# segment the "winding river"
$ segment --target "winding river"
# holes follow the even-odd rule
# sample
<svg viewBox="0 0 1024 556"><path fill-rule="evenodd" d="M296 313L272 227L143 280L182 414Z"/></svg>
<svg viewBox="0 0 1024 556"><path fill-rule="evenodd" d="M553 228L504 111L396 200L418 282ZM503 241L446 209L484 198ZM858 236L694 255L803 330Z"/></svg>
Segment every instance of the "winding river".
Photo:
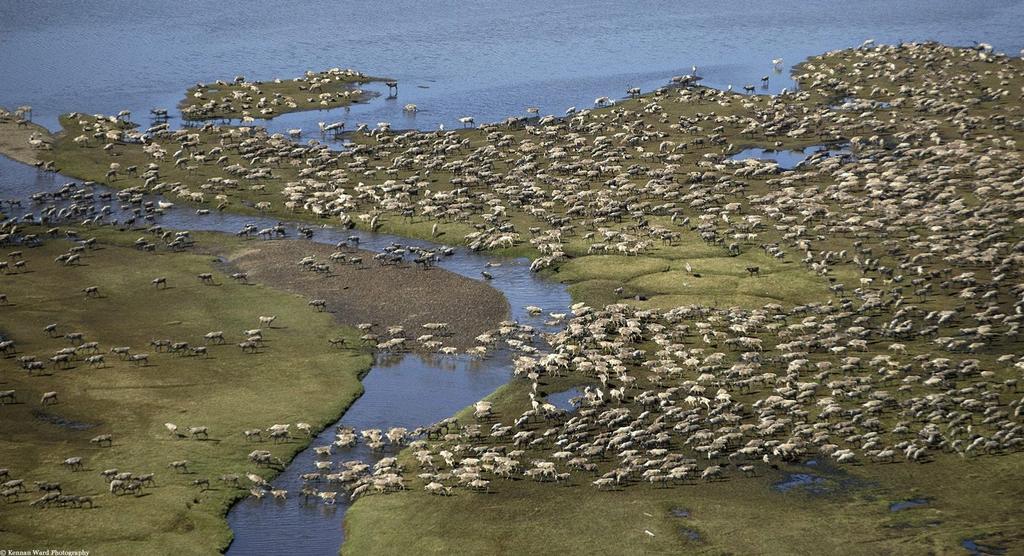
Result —
<svg viewBox="0 0 1024 556"><path fill-rule="evenodd" d="M328 427L272 482L274 488L286 489L294 495L284 502L246 498L231 509L227 519L235 535L228 554L337 554L343 540L343 519L350 502L342 495L334 507L311 501L306 505L297 495L303 486L299 476L315 470L313 447L332 443L338 425L357 429L404 427L411 429L439 421L487 396L510 379L511 354L501 350L486 358L417 354L378 356L368 375L362 381L365 391L338 422ZM553 330L543 324L544 317L529 316L524 308L529 305L540 306L547 312L566 312L571 301L565 285L542 279L530 272L528 259L505 259L478 254L458 247L451 256L442 258L441 268L477 280L486 263L501 263L487 269L494 277L488 283L503 293L510 304L511 319L534 326L539 331ZM37 191L54 191L71 179L59 174L47 173L0 156L0 198L26 200ZM234 233L250 222L262 228L275 225L278 220L224 213L201 216L187 208L172 207L156 222L169 229ZM355 230L317 229L312 241L333 245L351 235L359 235L361 248L378 251L393 242L430 248L435 246L429 242ZM331 459L336 462L358 459L371 463L396 452L391 447L374 454L361 443L352 449L337 449ZM23 200L24 213L38 208ZM296 224L290 224L289 237L297 237ZM115 205L110 218L124 217Z"/></svg>

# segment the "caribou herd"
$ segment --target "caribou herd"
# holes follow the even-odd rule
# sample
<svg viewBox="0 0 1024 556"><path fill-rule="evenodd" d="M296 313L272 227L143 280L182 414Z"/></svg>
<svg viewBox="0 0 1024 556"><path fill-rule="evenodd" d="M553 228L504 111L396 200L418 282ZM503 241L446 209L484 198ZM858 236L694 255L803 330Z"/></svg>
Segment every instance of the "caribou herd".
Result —
<svg viewBox="0 0 1024 556"><path fill-rule="evenodd" d="M384 218L475 223L465 242L474 250L528 244L537 250L534 270L589 253L648 255L692 232L730 257L752 249L805 267L829 286L830 295L794 307L766 301L761 308L678 307L641 310L627 303L598 308L577 304L564 332L542 337L515 324L480 338L480 356L498 344L521 353L514 372L528 381L522 413L500 415L487 400L477 405L473 420L411 442L419 482L429 494L451 495L453 487L488 490L495 479L525 476L542 481L571 481L581 473L598 489L717 480L729 475L756 476L768 465L826 456L838 464L924 462L946 453L970 458L1016 452L1022 448L1019 329L1024 313L1020 227L1022 177L1017 135L1024 130L1021 108L1022 63L984 48L962 49L932 44L907 44L829 53L797 68L801 91L758 100L692 86L662 91L606 111L580 112L542 127L511 120L476 132L377 134L338 155L310 146L320 170L282 188L287 208L377 228ZM852 155L813 154L792 170L767 160L728 161L736 141L764 141L848 142ZM385 459L381 468L333 474L356 495L400 489L404 462ZM538 386L548 376L576 378L583 388L570 414L545 401ZM333 467L322 462L306 480L324 482ZM427 170L445 173L450 190L426 181ZM673 117L672 104L699 106L693 115ZM746 266L747 279L765 279L766 268ZM370 447L381 448L379 436L363 430ZM338 431L344 446L360 436Z"/></svg>
<svg viewBox="0 0 1024 556"><path fill-rule="evenodd" d="M332 68L321 72L308 71L301 77L288 81L277 79L270 82L248 81L241 74L229 82L219 80L210 84L200 83L190 89L182 109L182 116L188 120L237 119L245 123L252 123L256 118L269 119L280 114L297 110L324 109L347 105L365 98L368 94L355 86L373 79L353 69ZM302 135L301 129L289 131L291 136L298 137ZM331 131L328 126L321 124L321 132Z"/></svg>
<svg viewBox="0 0 1024 556"><path fill-rule="evenodd" d="M89 148L94 138L139 148L152 159L141 174L119 177L117 200L135 205L134 217L118 226L146 225L138 248L188 249L190 234L163 230L142 195L154 193L225 208L258 195L266 209L336 226L376 228L430 223L430 236L458 228L470 250L528 248L536 272L586 256L656 257L664 250L695 238L729 258L752 252L805 269L826 284L825 294L793 306L766 299L758 306L645 306L626 296L602 307L583 299L566 315L531 306L526 313L564 326L558 333L541 334L529 323L508 321L480 337L468 353L481 358L500 348L515 353L510 399L482 400L466 416L415 429L337 429L332 442L314 447L317 461L303 478L302 499L335 505L339 489L353 498L414 488L439 496L514 488L513 478L610 490L756 477L773 465L826 457L838 464L917 464L955 453L968 466L973 458L1011 454L1024 448L1024 402L1018 385L1024 368L1019 329L1024 316L1024 174L1020 138L1024 130L1024 63L983 46L961 49L925 42L830 52L797 66L798 92L751 97L697 86L689 76L648 95L630 87L628 100L598 99L601 107L530 122L520 118L460 131L357 131L342 152L315 141L304 144L252 127L126 129L121 119L75 115L76 148ZM18 235L17 228L71 217L102 225L106 212L86 202L86 189L68 185L56 194L82 203L5 223L1 241L29 245L47 238ZM239 460L260 470L281 468L273 445L313 436L314 426L264 425L232 433L259 447ZM447 253L394 245L365 262L344 244L329 261L299 260L309 271L330 273L330 264L401 264L410 260L427 268ZM770 160L729 160L744 145L774 146L848 144L850 154L814 153L790 170ZM436 350L447 323L431 323L418 335L361 324L361 344L390 352L415 344ZM68 346L48 358L51 366L62 369L81 357L100 368L106 364L97 344L67 331ZM213 330L200 346L167 339L154 340L151 351L193 356L235 334ZM260 315L257 328L239 334L241 351L259 353L276 317ZM548 401L547 383L555 379L580 386L570 412ZM154 480L110 471L109 493L136 493ZM284 500L290 493L271 487L262 471L246 474L251 495ZM381 457L374 463L333 458L361 441ZM204 440L207 427L166 424L173 438ZM113 347L108 354L144 365L150 356L127 347ZM270 240L285 230L251 226L238 235ZM769 280L770 268L751 265L741 272L743 281ZM202 179L168 171L194 165L220 176ZM8 480L2 494L15 499L25 488L22 480ZM37 500L38 506L61 505L59 488ZM47 363L22 356L25 371L42 370ZM0 405L19 400L15 391L0 392ZM224 475L221 482L242 489L239 475ZM80 252L70 252L59 264L78 265ZM190 462L176 459L168 467L184 473ZM13 253L2 272L18 274ZM0 351L13 358L16 345L3 342ZM311 309L327 310L327 300L312 299ZM42 403L67 403L50 391ZM94 444L117 447L109 435Z"/></svg>

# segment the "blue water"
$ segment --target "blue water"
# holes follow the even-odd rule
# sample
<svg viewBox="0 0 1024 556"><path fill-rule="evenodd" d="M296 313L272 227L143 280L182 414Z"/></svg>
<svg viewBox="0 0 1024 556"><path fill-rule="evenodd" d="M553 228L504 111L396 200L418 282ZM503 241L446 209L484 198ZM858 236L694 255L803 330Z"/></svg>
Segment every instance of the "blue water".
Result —
<svg viewBox="0 0 1024 556"><path fill-rule="evenodd" d="M736 161L741 161L751 159L771 161L775 161L782 170L794 169L806 158L819 152L827 152L829 156L839 156L852 153L847 147L829 147L821 145L815 145L799 150L774 150L759 148L747 148L727 158Z"/></svg>
<svg viewBox="0 0 1024 556"><path fill-rule="evenodd" d="M579 408L569 401L573 398L579 397L582 395L582 391L578 388L570 388L570 389L560 392L550 394L546 397L546 401L557 407L558 409L570 412L574 411Z"/></svg>
<svg viewBox="0 0 1024 556"><path fill-rule="evenodd" d="M6 0L0 3L0 106L33 105L36 120L53 129L61 112L112 113L128 108L142 124L151 107L174 108L189 85L243 74L251 79L290 78L308 69L351 66L367 73L394 77L401 82L397 101L378 100L349 112L291 114L275 120L271 127L316 129L316 121L391 122L396 127L458 126L457 117L471 115L479 123L524 114L527 106L539 106L541 114L562 113L568 106L588 106L597 96L623 97L628 85L650 90L697 65L708 86L759 84L761 76L770 75L770 92L793 86L786 71L774 73L771 59L782 58L786 66L827 50L854 46L871 37L879 42L933 40L966 45L978 39L1015 55L1024 45L1024 1L961 2L950 0L860 0L853 9L825 0L762 2L731 0L715 2L660 0L639 4L606 0L480 2L393 0L388 2L318 1L301 3L257 1L181 2ZM414 116L402 114L402 104L416 103L421 111Z"/></svg>

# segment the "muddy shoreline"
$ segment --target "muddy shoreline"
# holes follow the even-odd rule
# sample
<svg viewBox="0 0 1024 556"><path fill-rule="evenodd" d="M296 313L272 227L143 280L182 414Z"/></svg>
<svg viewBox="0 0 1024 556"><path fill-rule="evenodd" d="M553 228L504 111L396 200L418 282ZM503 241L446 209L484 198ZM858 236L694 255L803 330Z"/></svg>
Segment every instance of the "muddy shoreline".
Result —
<svg viewBox="0 0 1024 556"><path fill-rule="evenodd" d="M46 149L35 148L28 143L34 134L38 134L41 139L51 145L53 141L53 136L49 130L37 124L28 121L26 125L18 125L13 114L6 118L0 118L0 154L22 163L33 165L41 163L40 153L46 153ZM5 107L0 107L0 113L5 112Z"/></svg>

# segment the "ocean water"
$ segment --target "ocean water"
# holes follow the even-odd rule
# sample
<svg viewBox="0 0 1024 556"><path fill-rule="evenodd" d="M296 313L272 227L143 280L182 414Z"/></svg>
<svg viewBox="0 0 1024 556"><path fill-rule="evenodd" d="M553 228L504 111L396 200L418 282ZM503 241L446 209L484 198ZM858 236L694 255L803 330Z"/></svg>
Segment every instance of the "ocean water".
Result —
<svg viewBox="0 0 1024 556"><path fill-rule="evenodd" d="M474 2L392 0L388 2L315 1L302 3L257 1L181 2L6 0L0 3L0 106L33 105L36 121L55 129L60 112L113 113L127 108L144 124L152 107L174 108L188 86L243 74L252 79L290 78L310 69L349 67L400 81L398 100L378 100L353 109L292 115L276 119L271 127L316 130L316 121L391 122L394 128L456 127L460 116L473 116L478 124L524 113L527 106L537 106L542 114L561 114L568 106L589 106L597 96L623 97L628 86L650 90L696 66L706 85L760 85L761 76L770 75L770 92L789 86L788 67L815 53L857 45L869 38L882 42L937 40L965 46L981 40L1015 56L1024 45L1024 2L1017 0L961 2L947 0L861 1L843 4L822 0L759 2L741 0L620 2L597 0ZM401 112L404 103L416 103L421 111L413 116ZM787 69L775 74L771 60L782 57Z"/></svg>

